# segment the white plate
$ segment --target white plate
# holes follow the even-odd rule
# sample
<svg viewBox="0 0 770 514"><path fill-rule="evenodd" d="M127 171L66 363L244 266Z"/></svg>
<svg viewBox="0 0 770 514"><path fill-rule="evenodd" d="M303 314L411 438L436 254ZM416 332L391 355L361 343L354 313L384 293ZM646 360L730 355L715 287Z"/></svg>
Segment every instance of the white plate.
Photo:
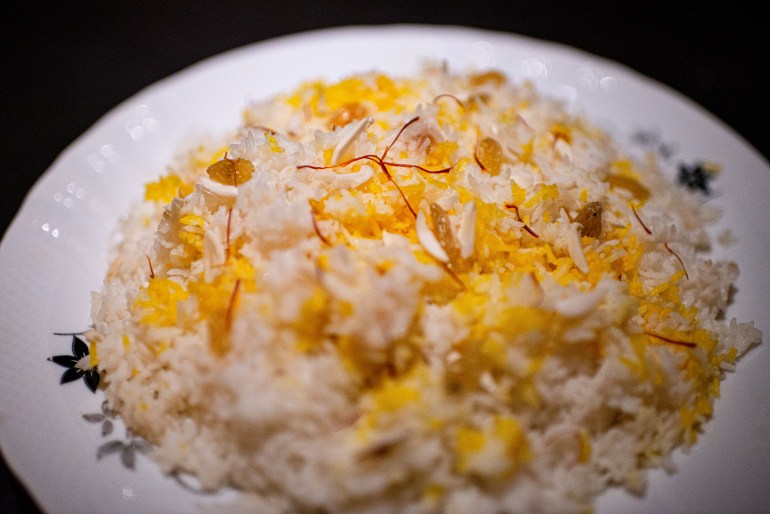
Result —
<svg viewBox="0 0 770 514"><path fill-rule="evenodd" d="M90 290L99 289L106 266L106 253L115 221L142 192L142 183L157 175L190 135L208 131L217 135L236 125L245 101L283 91L307 79L338 77L375 68L396 74L415 71L424 57L445 60L454 70L494 66L507 72L515 80L532 79L541 90L564 99L568 105L627 140L641 131L655 136L654 146L674 151L667 161L671 166L703 160L720 163L724 169L714 184L714 201L726 213L715 234L725 227L733 229L739 244L714 248L719 257L737 260L742 272L729 314L743 321L754 320L766 337L770 332L770 317L765 296L770 289L767 258L770 253L770 225L764 212L770 184L769 165L736 134L702 109L670 90L615 63L562 46L511 35L462 28L401 25L384 27L353 27L300 34L244 47L205 61L147 88L110 112L63 153L33 189L4 238L0 252L0 312L3 370L0 376L0 444L8 462L45 510L52 512L190 512L227 498L194 494L160 473L149 459L138 455L133 471L124 466L118 452L96 459L98 448L110 440L128 441L118 420L112 433L102 436L103 421L87 422L81 414L100 412L101 395L91 393L80 380L59 386L63 369L46 359L70 352L71 337L53 333L82 331L89 323ZM714 415L689 456L677 451L678 472L672 476L653 471L646 496L638 499L616 489L598 499L598 512L747 512L767 509L770 502L770 353L765 344L749 353L725 382Z"/></svg>

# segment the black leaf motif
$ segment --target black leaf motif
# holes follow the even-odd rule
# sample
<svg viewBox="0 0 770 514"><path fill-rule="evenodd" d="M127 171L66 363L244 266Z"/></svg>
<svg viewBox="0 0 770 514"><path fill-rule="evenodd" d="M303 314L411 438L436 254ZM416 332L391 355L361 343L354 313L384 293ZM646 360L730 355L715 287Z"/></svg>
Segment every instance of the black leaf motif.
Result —
<svg viewBox="0 0 770 514"><path fill-rule="evenodd" d="M48 360L53 362L61 366L69 368L73 367L79 359L71 355L57 355L59 356L54 356L48 359Z"/></svg>
<svg viewBox="0 0 770 514"><path fill-rule="evenodd" d="M152 448L152 444L148 441L144 439L133 439L132 442L133 447L138 451L143 454L148 453Z"/></svg>
<svg viewBox="0 0 770 514"><path fill-rule="evenodd" d="M100 376L95 367L91 369L86 371L83 376L85 383L89 390L95 393L98 387L100 380Z"/></svg>
<svg viewBox="0 0 770 514"><path fill-rule="evenodd" d="M100 446L97 451L97 459L101 459L104 456L117 453L120 453L121 462L126 468L134 470L136 462L136 452L145 453L151 449L150 443L143 439L139 438L132 438L128 430L126 436L126 441L114 440L110 441Z"/></svg>
<svg viewBox="0 0 770 514"><path fill-rule="evenodd" d="M103 456L112 454L123 450L124 444L121 440L113 440L108 442L101 445L97 450L97 459L101 459Z"/></svg>
<svg viewBox="0 0 770 514"><path fill-rule="evenodd" d="M75 367L71 367L64 372L61 377L60 383L63 384L75 381L79 379L83 376L84 372L82 370Z"/></svg>
<svg viewBox="0 0 770 514"><path fill-rule="evenodd" d="M107 406L107 401L103 401L101 408L102 412L96 413L88 413L82 414L83 419L90 423L101 423L101 433L102 437L106 437L107 435L111 434L114 428L114 424L110 418L114 416Z"/></svg>
<svg viewBox="0 0 770 514"><path fill-rule="evenodd" d="M89 354L89 349L87 344L81 339L77 335L73 335L72 340L72 353L78 360Z"/></svg>
<svg viewBox="0 0 770 514"><path fill-rule="evenodd" d="M136 460L134 451L134 447L129 443L124 445L121 454L121 460L124 465L128 468L133 470L135 466L135 462Z"/></svg>
<svg viewBox="0 0 770 514"><path fill-rule="evenodd" d="M115 414L109 407L107 400L104 400L101 405L101 407L102 413L106 416L111 418L115 416Z"/></svg>
<svg viewBox="0 0 770 514"><path fill-rule="evenodd" d="M88 345L80 334L68 334L58 333L54 335L64 335L72 337L71 344L72 355L57 355L46 359L52 362L68 369L61 375L60 384L70 383L82 378L88 389L95 393L98 388L100 380L100 375L96 366L89 368L79 364L90 355Z"/></svg>
<svg viewBox="0 0 770 514"><path fill-rule="evenodd" d="M91 423L97 423L105 421L106 417L104 414L100 413L86 413L88 414L83 414L82 417L87 421Z"/></svg>

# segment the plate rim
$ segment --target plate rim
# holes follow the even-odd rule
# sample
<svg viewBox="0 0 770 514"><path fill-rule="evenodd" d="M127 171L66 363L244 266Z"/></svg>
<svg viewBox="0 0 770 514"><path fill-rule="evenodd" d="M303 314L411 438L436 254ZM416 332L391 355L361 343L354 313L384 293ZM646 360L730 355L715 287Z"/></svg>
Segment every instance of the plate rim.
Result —
<svg viewBox="0 0 770 514"><path fill-rule="evenodd" d="M673 87L622 62L565 43L518 33L462 25L410 23L391 23L374 25L355 24L306 30L272 37L238 46L203 58L142 87L103 113L82 133L59 152L52 163L44 170L27 191L19 207L7 227L0 242L2 244L32 195L64 158L117 114L139 98L167 86L170 82L183 79L188 75L197 73L199 69L221 61L264 48L320 37L337 37L347 34L372 33L379 38L388 31L409 30L474 33L503 39L507 38L528 44L545 47L554 52L562 52L572 56L594 61L622 71L638 81L660 91L708 118L754 153L766 166L770 167L770 161L749 141L740 133L721 118L699 103Z"/></svg>

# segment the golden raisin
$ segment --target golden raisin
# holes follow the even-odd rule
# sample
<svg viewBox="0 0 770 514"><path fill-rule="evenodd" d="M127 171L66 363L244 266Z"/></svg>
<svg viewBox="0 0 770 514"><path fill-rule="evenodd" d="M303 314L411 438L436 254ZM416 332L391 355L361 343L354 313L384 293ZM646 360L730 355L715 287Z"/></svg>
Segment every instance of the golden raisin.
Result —
<svg viewBox="0 0 770 514"><path fill-rule="evenodd" d="M590 202L584 206L574 220L582 226L580 233L581 237L588 237L597 238L601 235L602 227L602 221L603 207L600 202Z"/></svg>
<svg viewBox="0 0 770 514"><path fill-rule="evenodd" d="M503 161L503 155L502 148L499 142L493 138L489 137L486 137L480 141L476 153L476 158L480 166L486 171L493 175L499 174Z"/></svg>
<svg viewBox="0 0 770 514"><path fill-rule="evenodd" d="M461 251L453 233L450 220L448 214L442 207L435 203L430 203L430 213L434 226L435 235L441 246L449 259L449 266L453 269L458 269L461 263Z"/></svg>
<svg viewBox="0 0 770 514"><path fill-rule="evenodd" d="M207 168L207 173L211 179L221 184L237 186L249 180L255 171L255 167L251 161L242 158L232 159L226 157L221 160L214 163Z"/></svg>
<svg viewBox="0 0 770 514"><path fill-rule="evenodd" d="M352 121L364 118L367 114L366 108L359 103L354 102L352 103L348 103L340 107L333 112L329 120L329 128L341 127L346 125Z"/></svg>
<svg viewBox="0 0 770 514"><path fill-rule="evenodd" d="M554 142L560 139L568 143L572 142L571 132L569 128L559 124L557 124L550 130L554 138Z"/></svg>
<svg viewBox="0 0 770 514"><path fill-rule="evenodd" d="M506 77L502 72L494 70L484 72L470 75L470 82L471 86L480 86L489 83L495 86L500 86L506 83Z"/></svg>

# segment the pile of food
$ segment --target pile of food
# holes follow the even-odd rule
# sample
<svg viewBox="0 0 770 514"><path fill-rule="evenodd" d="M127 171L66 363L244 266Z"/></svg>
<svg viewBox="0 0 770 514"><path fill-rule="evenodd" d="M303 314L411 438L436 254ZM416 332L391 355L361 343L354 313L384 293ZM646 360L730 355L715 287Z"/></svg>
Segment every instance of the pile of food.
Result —
<svg viewBox="0 0 770 514"><path fill-rule="evenodd" d="M146 188L145 198L124 221L103 291L93 294L91 364L100 370L107 399L132 432L154 443L153 457L166 472L193 474L206 491L229 486L255 494L262 512L475 513L524 512L584 512L609 485L643 492L648 467L670 467L673 449L694 442L716 399L724 372L762 336L751 324L723 319L738 266L708 259L709 225L715 218L698 193L670 183L653 158L632 159L605 133L527 84L513 84L497 70L459 74L431 65L404 79L370 71L331 83L318 81L245 108L242 125L219 141L196 143Z"/></svg>

